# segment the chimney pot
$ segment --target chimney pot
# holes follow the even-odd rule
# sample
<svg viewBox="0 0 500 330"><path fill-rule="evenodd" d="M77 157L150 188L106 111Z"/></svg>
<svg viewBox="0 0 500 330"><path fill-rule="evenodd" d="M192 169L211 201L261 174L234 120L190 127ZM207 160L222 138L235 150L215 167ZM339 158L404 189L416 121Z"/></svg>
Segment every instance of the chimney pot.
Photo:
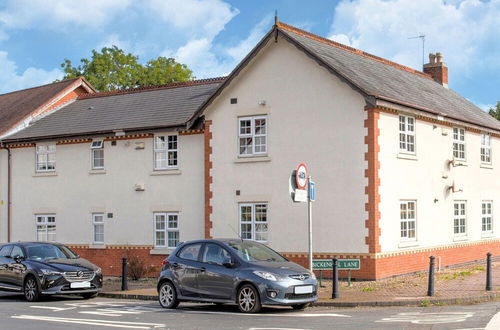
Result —
<svg viewBox="0 0 500 330"><path fill-rule="evenodd" d="M429 63L431 64L435 63L435 56L436 58L435 54L431 53L429 53Z"/></svg>
<svg viewBox="0 0 500 330"><path fill-rule="evenodd" d="M438 52L437 54L436 52L437 63L442 63L443 58L442 54Z"/></svg>

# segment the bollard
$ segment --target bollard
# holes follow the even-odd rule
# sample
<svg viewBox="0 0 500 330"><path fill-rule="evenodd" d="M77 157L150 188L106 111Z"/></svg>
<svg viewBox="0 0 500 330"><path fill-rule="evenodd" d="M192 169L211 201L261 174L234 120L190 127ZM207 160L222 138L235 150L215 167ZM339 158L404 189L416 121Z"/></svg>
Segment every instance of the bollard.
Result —
<svg viewBox="0 0 500 330"><path fill-rule="evenodd" d="M492 291L492 281L491 262L491 258L492 254L488 252L487 254L486 273L486 291Z"/></svg>
<svg viewBox="0 0 500 330"><path fill-rule="evenodd" d="M427 295L429 296L433 296L434 294L434 266L435 258L434 256L430 256L429 271L428 288Z"/></svg>
<svg viewBox="0 0 500 330"><path fill-rule="evenodd" d="M122 279L121 290L123 291L128 290L127 277L127 259L128 258L124 257L122 259Z"/></svg>
<svg viewBox="0 0 500 330"><path fill-rule="evenodd" d="M335 258L333 258L332 261L333 272L332 295L332 299L334 299L339 298L338 285L338 260Z"/></svg>

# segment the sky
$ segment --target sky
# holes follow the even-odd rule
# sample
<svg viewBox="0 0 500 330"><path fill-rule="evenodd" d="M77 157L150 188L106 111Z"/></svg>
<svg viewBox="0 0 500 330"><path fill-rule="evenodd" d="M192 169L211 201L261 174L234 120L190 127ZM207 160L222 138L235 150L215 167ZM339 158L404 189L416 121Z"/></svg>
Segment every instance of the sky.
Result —
<svg viewBox="0 0 500 330"><path fill-rule="evenodd" d="M191 68L198 79L227 75L272 27L276 9L280 21L416 69L422 70L422 41L411 37L425 35L425 61L429 52L441 52L449 69L449 87L485 110L500 100L500 0L262 0L0 0L0 94L51 82L64 76L60 64L68 58L77 66L82 58L90 58L92 50L114 45L138 56L141 63L160 56L172 57Z"/></svg>

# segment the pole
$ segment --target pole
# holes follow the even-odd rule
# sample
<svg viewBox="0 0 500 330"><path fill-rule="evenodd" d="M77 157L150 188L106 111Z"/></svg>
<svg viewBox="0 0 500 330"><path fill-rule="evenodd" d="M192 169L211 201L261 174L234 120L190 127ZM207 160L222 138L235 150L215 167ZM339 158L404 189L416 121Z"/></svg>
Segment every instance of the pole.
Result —
<svg viewBox="0 0 500 330"><path fill-rule="evenodd" d="M430 256L429 270L428 289L427 295L429 296L433 296L434 294L434 264L435 258L434 256Z"/></svg>
<svg viewBox="0 0 500 330"><path fill-rule="evenodd" d="M333 272L332 295L332 299L335 299L339 297L338 286L338 262L337 258L333 258L332 261Z"/></svg>
<svg viewBox="0 0 500 330"><path fill-rule="evenodd" d="M309 244L309 269L312 273L313 269L313 246L312 239L313 241L312 234L312 202L310 198L310 188L311 176L309 176L308 179L308 224Z"/></svg>
<svg viewBox="0 0 500 330"><path fill-rule="evenodd" d="M486 291L491 291L492 289L492 281L491 262L491 257L492 255L489 251L487 254L487 258L486 277Z"/></svg>
<svg viewBox="0 0 500 330"><path fill-rule="evenodd" d="M127 275L127 259L128 258L124 257L122 259L122 277L121 290L124 291L128 290Z"/></svg>

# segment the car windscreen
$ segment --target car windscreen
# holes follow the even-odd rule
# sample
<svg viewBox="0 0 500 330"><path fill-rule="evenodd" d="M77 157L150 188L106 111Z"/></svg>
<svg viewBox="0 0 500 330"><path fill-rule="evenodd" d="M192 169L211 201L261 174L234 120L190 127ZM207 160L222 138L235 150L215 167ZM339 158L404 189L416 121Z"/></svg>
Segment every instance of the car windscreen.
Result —
<svg viewBox="0 0 500 330"><path fill-rule="evenodd" d="M226 244L233 249L233 253L234 252L241 258L246 261L255 261L280 262L287 261L286 259L276 252L262 244L251 242L243 241L241 242L227 242Z"/></svg>
<svg viewBox="0 0 500 330"><path fill-rule="evenodd" d="M40 261L44 261L52 259L75 259L79 257L66 247L64 246L45 244L34 244L26 246L27 259Z"/></svg>

